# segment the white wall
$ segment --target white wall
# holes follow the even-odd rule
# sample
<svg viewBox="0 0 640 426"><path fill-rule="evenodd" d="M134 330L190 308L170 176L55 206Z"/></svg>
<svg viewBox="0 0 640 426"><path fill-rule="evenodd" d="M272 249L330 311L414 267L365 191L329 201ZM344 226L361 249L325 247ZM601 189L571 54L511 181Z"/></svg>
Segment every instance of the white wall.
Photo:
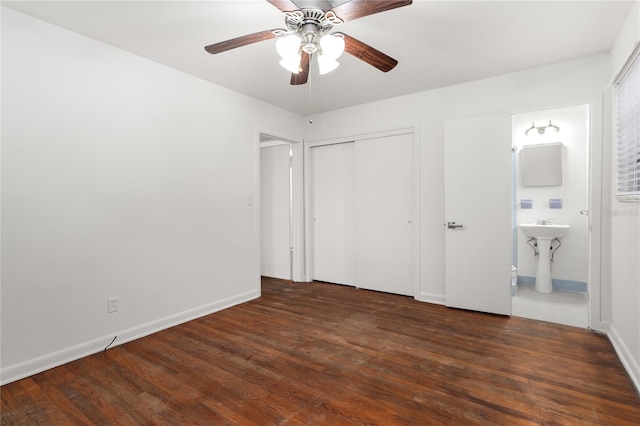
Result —
<svg viewBox="0 0 640 426"><path fill-rule="evenodd" d="M260 295L257 203L249 207L248 197L258 197L258 131L302 140L302 121L299 116L5 8L2 12L2 208L1 378L3 383L104 348L117 335L116 344ZM119 312L107 314L107 297L119 297Z"/></svg>
<svg viewBox="0 0 640 426"><path fill-rule="evenodd" d="M616 349L627 369L634 380L637 389L640 389L640 213L640 203L620 203L615 196L616 187L615 166L615 123L612 119L613 114L607 114L606 118L611 122L605 127L611 129L605 136L610 160L606 172L609 185L605 190L610 203L603 216L610 230L610 264L607 268L608 274L602 280L608 280L606 287L610 289L609 326L609 334ZM612 78L619 73L634 46L640 39L640 6L637 1L620 33L612 50L612 68L610 72Z"/></svg>
<svg viewBox="0 0 640 426"><path fill-rule="evenodd" d="M535 218L555 218L553 224L567 224L571 226L570 233L561 240L562 246L555 252L552 267L552 278L557 279L588 283L588 216L580 214L580 210L589 210L588 191L588 170L589 134L588 123L589 113L587 104L562 108L558 108L513 115L512 124L513 145L517 147L517 172L518 177L517 196L517 223L535 223ZM523 185L522 149L525 145L547 143L550 142L563 142L563 178L562 185L552 186L527 187ZM518 230L517 261L518 275L532 277L536 275L537 260L531 247L526 243L529 238ZM557 134L538 135L535 130L525 136L525 132L534 122L537 127L547 125L550 120L561 129ZM558 198L563 200L562 209L550 209L549 198ZM519 202L523 199L533 199L533 209L522 209Z"/></svg>
<svg viewBox="0 0 640 426"><path fill-rule="evenodd" d="M312 116L313 122L306 131L306 140L322 140L419 125L420 143L420 202L421 300L443 303L445 291L444 274L444 215L443 122L448 119L502 112L514 113L575 104L601 102L601 93L609 78L609 55L599 55L430 91L405 96ZM601 120L598 115L592 120Z"/></svg>

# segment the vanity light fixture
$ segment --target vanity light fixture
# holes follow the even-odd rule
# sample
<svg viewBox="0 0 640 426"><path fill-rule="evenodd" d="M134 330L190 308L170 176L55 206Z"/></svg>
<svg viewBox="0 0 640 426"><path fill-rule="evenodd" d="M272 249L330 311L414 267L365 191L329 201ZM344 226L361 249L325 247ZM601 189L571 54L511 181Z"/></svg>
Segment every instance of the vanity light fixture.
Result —
<svg viewBox="0 0 640 426"><path fill-rule="evenodd" d="M550 131L554 133L558 133L559 129L559 127L555 125L552 124L551 119L548 124L549 125L536 127L534 122L533 124L532 122L532 126L525 131L525 135L529 136L529 134L532 130L536 130L538 135L543 135L548 131Z"/></svg>

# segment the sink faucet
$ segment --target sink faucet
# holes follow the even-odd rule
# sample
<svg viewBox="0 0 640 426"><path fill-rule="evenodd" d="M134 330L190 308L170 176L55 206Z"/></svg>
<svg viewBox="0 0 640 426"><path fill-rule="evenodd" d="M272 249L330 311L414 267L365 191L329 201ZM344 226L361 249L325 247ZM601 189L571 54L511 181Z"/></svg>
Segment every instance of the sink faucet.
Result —
<svg viewBox="0 0 640 426"><path fill-rule="evenodd" d="M555 220L555 217L553 217L546 219L534 218L532 219L536 219L536 224L539 225L552 225L552 220Z"/></svg>

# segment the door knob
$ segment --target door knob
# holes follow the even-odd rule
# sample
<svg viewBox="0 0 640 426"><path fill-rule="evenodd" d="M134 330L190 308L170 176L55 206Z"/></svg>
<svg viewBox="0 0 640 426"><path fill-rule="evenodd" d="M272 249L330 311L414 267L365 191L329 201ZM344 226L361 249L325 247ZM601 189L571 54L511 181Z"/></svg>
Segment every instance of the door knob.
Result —
<svg viewBox="0 0 640 426"><path fill-rule="evenodd" d="M587 215L587 216L589 215L589 211L587 210L580 210L580 214L583 215Z"/></svg>
<svg viewBox="0 0 640 426"><path fill-rule="evenodd" d="M447 226L449 229L463 228L464 225L462 224L457 224L454 222L449 222L448 221Z"/></svg>

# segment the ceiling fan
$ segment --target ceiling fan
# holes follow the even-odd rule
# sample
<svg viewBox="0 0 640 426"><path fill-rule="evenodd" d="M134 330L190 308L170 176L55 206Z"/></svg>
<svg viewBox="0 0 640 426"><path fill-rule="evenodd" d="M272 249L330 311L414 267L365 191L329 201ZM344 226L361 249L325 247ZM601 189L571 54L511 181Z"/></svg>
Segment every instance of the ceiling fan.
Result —
<svg viewBox="0 0 640 426"><path fill-rule="evenodd" d="M305 84L308 79L311 55L317 55L320 74L325 74L337 68L338 64L337 60L344 51L384 72L388 72L396 66L398 61L370 46L342 32L330 33L333 27L342 23L411 4L411 0L266 0L271 4L284 13L287 29L279 29L267 30L235 38L206 46L205 50L212 55L268 39L277 38L276 48L282 59L279 64L292 72L291 85Z"/></svg>

